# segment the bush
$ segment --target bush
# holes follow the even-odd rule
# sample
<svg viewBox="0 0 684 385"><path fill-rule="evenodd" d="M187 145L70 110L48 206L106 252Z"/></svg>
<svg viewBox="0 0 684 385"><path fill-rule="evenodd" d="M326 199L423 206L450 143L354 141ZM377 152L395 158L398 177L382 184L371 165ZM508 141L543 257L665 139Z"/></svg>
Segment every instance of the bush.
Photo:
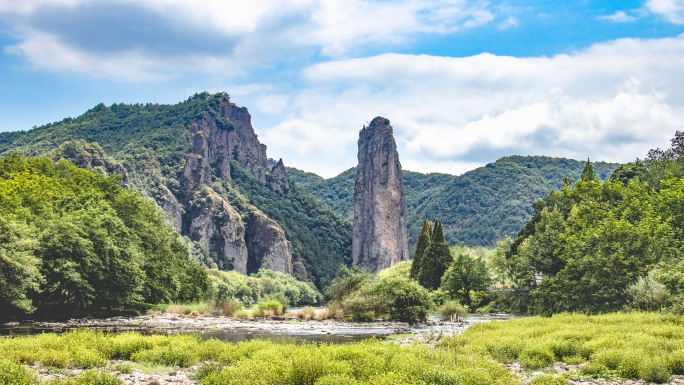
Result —
<svg viewBox="0 0 684 385"><path fill-rule="evenodd" d="M452 321L450 322L458 321L462 317L468 314L467 308L463 305L456 301L452 300L446 302L437 310L441 317L443 321Z"/></svg>
<svg viewBox="0 0 684 385"><path fill-rule="evenodd" d="M520 354L519 359L522 366L528 369L542 369L546 367L554 362L554 355L549 350L542 346L534 346L536 347L527 348Z"/></svg>
<svg viewBox="0 0 684 385"><path fill-rule="evenodd" d="M378 302L386 304L387 311L391 320L407 322L412 323L416 321L423 321L427 319L428 312L432 309L433 305L428 291L415 281L400 275L381 278L377 283L372 286L371 291L378 298Z"/></svg>
<svg viewBox="0 0 684 385"><path fill-rule="evenodd" d="M370 283L374 279L373 275L362 267L357 265L354 265L349 268L345 266L341 267L331 284L324 292L324 297L326 302L340 302L342 301L353 292Z"/></svg>
<svg viewBox="0 0 684 385"><path fill-rule="evenodd" d="M645 358L645 361L643 361L639 371L639 377L649 382L658 383L664 383L668 382L672 374L668 367L666 363L661 360L657 358Z"/></svg>
<svg viewBox="0 0 684 385"><path fill-rule="evenodd" d="M384 304L380 303L377 297L373 295L367 289L363 289L354 292L344 298L340 304L343 310L344 318L356 322L368 322L376 319L376 315L384 309Z"/></svg>
<svg viewBox="0 0 684 385"><path fill-rule="evenodd" d="M0 385L32 385L36 384L38 380L38 376L23 366L23 365L5 360L0 360Z"/></svg>
<svg viewBox="0 0 684 385"><path fill-rule="evenodd" d="M629 306L634 309L651 311L660 309L664 305L670 294L665 285L659 282L654 277L652 273L644 277L641 277L633 284L627 287L626 291L629 298Z"/></svg>

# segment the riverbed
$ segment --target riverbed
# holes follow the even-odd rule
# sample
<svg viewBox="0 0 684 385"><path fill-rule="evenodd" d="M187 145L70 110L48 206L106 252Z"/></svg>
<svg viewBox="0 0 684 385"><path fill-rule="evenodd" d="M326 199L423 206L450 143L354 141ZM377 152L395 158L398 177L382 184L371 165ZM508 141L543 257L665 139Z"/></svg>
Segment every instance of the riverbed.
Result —
<svg viewBox="0 0 684 385"><path fill-rule="evenodd" d="M458 334L473 323L512 318L510 315L472 315L453 323L439 321L437 317L432 317L426 322L414 324L378 321L372 322L345 322L333 319L323 320L304 320L296 318L277 317L265 318L239 318L220 316L193 316L174 314L159 314L161 315L126 316L98 319L88 318L72 319L63 322L33 321L16 322L0 325L0 336L29 335L43 333L59 333L69 330L83 328L102 330L112 332L137 331L150 334L196 333L203 338L214 338L230 342L238 342L256 338L277 339L287 338L302 341L336 343L347 343L370 338L385 339L392 336L401 335L400 342L406 342L422 336L422 339L437 339L442 336Z"/></svg>

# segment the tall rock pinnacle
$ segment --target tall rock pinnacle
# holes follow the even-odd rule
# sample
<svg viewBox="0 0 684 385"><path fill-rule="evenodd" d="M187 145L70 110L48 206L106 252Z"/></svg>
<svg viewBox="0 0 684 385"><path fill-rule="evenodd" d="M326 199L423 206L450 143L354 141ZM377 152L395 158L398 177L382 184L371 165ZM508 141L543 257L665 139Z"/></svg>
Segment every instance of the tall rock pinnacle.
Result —
<svg viewBox="0 0 684 385"><path fill-rule="evenodd" d="M360 131L358 145L358 164L355 182L354 202L353 237L352 247L354 263L360 265L374 273L408 259L407 232L405 214L405 193L402 173L392 129L389 120L377 116L369 125Z"/></svg>

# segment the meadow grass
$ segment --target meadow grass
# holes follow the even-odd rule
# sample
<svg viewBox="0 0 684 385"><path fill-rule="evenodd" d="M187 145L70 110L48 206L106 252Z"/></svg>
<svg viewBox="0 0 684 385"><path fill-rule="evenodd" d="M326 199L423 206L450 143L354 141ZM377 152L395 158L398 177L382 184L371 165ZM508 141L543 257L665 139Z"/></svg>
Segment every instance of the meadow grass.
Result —
<svg viewBox="0 0 684 385"><path fill-rule="evenodd" d="M559 314L549 318L534 317L482 323L471 326L460 336L443 340L440 345L460 351L469 351L488 355L501 363L511 363L518 360L525 369L537 370L559 361L574 364L588 363L583 367L582 372L595 377L613 373L625 378L632 378L661 383L667 381L673 374L684 375L684 317L669 314L657 313L634 312L591 316L579 314Z"/></svg>
<svg viewBox="0 0 684 385"><path fill-rule="evenodd" d="M499 384L504 385L519 385L520 381L490 358L477 354L417 345L403 347L395 343L372 341L343 345L282 342L255 340L232 344L212 339L206 341L191 335L159 336L128 332L117 334L86 330L76 330L59 335L53 334L11 338L0 340L0 355L5 358L0 363L0 372L24 376L27 380L21 384L35 384L35 376L23 365L38 363L42 366L106 368L110 360L131 361L134 367L178 366L187 367L198 364L201 368L194 374L201 384L278 384L287 385L310 384L436 384L457 383L467 385ZM91 383L118 384L119 380L109 377L106 373L91 369L78 378L65 383L78 385Z"/></svg>

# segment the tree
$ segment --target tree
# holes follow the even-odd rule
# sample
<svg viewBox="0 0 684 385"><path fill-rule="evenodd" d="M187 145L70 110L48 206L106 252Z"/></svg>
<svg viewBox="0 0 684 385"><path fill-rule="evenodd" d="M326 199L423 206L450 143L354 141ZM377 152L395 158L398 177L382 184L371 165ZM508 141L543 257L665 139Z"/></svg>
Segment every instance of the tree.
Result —
<svg viewBox="0 0 684 385"><path fill-rule="evenodd" d="M593 167L589 159L587 159L587 161L583 170L581 176L580 180L587 182L593 181L597 181L598 180L598 176L594 173Z"/></svg>
<svg viewBox="0 0 684 385"><path fill-rule="evenodd" d="M431 223L424 218L423 224L417 243L415 251L413 256L410 273L409 277L413 279L417 279L420 269L420 264L424 253L428 246L429 246L433 231Z"/></svg>
<svg viewBox="0 0 684 385"><path fill-rule="evenodd" d="M392 320L412 323L416 321L423 321L427 319L428 312L433 306L430 296L428 291L416 282L408 278L400 276L392 276L382 278L373 286L372 291L377 297L381 299L380 303L386 304L386 311Z"/></svg>
<svg viewBox="0 0 684 385"><path fill-rule="evenodd" d="M481 258L473 257L463 254L459 254L445 275L442 287L453 297L457 298L469 306L471 305L470 291L484 291L488 288L492 281L490 274L485 261Z"/></svg>
<svg viewBox="0 0 684 385"><path fill-rule="evenodd" d="M437 290L441 284L442 277L452 262L452 257L450 247L444 240L442 225L440 221L436 219L430 243L421 259L420 269L418 275L418 282L424 287L430 290Z"/></svg>

